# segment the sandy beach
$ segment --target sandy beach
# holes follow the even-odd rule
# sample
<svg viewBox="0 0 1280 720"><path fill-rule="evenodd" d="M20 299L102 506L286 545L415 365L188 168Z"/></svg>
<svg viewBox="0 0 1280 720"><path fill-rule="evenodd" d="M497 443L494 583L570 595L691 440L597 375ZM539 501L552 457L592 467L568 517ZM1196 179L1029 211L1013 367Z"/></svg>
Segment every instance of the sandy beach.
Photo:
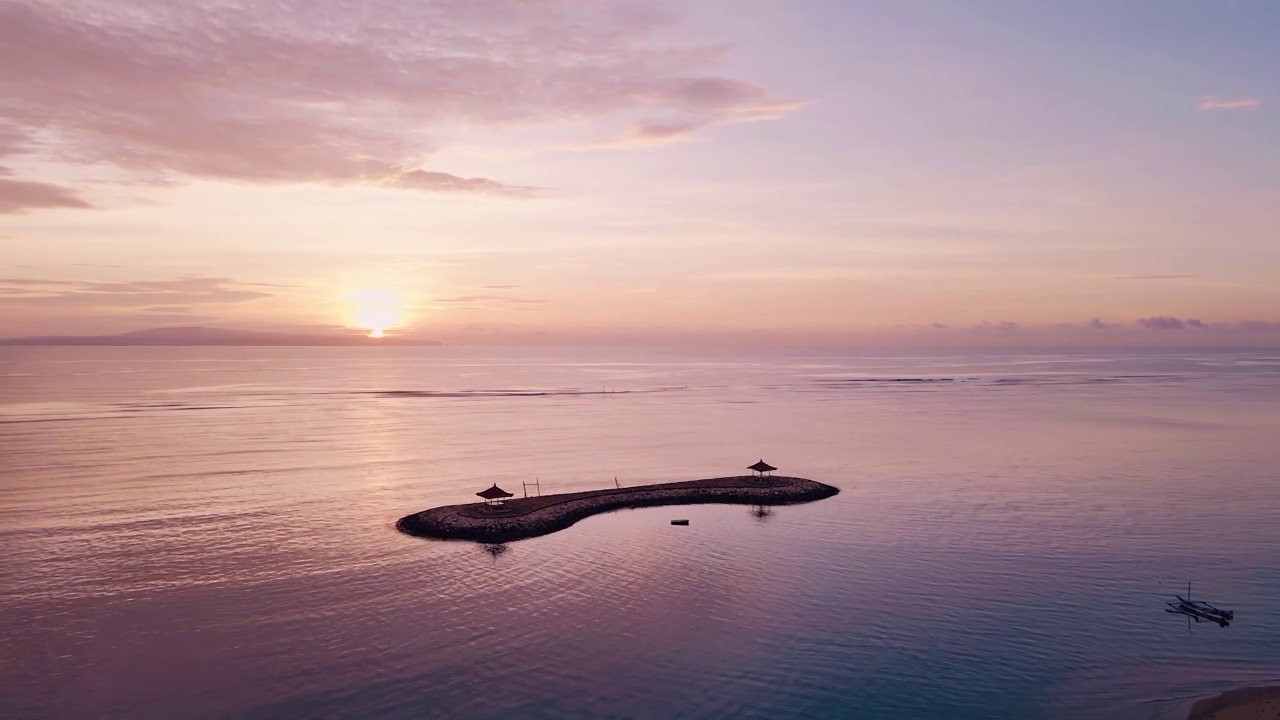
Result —
<svg viewBox="0 0 1280 720"><path fill-rule="evenodd" d="M1280 719L1280 685L1243 688L1226 692L1214 697L1199 701L1193 706L1187 720L1271 720Z"/></svg>

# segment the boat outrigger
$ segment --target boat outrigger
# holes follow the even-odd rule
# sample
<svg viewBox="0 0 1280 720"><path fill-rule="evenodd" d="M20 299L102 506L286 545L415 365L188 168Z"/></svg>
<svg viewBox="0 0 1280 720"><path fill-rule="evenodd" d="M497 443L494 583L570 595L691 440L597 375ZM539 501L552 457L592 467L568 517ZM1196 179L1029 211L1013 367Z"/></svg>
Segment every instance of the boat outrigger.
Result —
<svg viewBox="0 0 1280 720"><path fill-rule="evenodd" d="M1182 614L1194 619L1198 622L1205 620L1217 623L1222 627L1226 627L1234 617L1233 611L1223 610L1203 601L1194 601L1190 599L1191 593L1191 585L1188 581L1187 598L1175 594L1176 602L1170 601L1165 603L1169 606L1165 611L1174 614Z"/></svg>

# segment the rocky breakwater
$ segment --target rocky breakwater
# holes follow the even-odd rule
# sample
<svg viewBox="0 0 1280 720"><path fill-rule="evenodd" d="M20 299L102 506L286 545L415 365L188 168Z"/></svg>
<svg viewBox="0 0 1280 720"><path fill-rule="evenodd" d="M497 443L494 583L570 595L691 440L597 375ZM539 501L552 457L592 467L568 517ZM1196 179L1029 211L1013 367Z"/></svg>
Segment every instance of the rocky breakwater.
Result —
<svg viewBox="0 0 1280 720"><path fill-rule="evenodd" d="M582 519L598 513L622 509L656 506L718 503L760 505L785 505L821 500L838 494L839 488L807 479L781 476L739 476L551 495L510 500L498 506L476 503L438 507L403 517L395 525L401 532L420 537L447 540L462 540L486 543L503 543L547 534L567 528Z"/></svg>

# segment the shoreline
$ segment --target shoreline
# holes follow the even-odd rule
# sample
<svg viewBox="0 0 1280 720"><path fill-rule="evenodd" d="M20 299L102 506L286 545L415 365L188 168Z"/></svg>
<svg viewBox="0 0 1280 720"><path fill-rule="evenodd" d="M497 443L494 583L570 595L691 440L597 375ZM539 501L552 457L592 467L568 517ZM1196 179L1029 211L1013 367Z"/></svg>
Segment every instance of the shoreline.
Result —
<svg viewBox="0 0 1280 720"><path fill-rule="evenodd" d="M622 509L675 505L716 504L787 505L821 500L839 494L839 488L803 478L780 476L737 476L550 495L509 500L497 508L480 503L443 506L405 516L395 523L398 530L411 536L442 540L459 540L486 543L504 543L545 535L565 529L591 515Z"/></svg>
<svg viewBox="0 0 1280 720"><path fill-rule="evenodd" d="M1186 720L1272 720L1280 717L1280 685L1269 685L1240 688L1221 693L1213 697L1197 701L1191 708Z"/></svg>

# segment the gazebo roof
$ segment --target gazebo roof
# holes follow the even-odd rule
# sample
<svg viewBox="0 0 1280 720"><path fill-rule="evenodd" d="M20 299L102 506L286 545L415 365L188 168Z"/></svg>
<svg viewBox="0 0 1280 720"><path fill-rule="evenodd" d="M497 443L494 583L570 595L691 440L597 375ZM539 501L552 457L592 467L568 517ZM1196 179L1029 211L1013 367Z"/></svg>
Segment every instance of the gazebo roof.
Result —
<svg viewBox="0 0 1280 720"><path fill-rule="evenodd" d="M510 497L514 494L503 490L495 484L491 487L483 491L482 491L475 494L487 500L489 500Z"/></svg>
<svg viewBox="0 0 1280 720"><path fill-rule="evenodd" d="M758 472L768 472L777 470L778 468L770 465L761 459L760 461L746 468Z"/></svg>

